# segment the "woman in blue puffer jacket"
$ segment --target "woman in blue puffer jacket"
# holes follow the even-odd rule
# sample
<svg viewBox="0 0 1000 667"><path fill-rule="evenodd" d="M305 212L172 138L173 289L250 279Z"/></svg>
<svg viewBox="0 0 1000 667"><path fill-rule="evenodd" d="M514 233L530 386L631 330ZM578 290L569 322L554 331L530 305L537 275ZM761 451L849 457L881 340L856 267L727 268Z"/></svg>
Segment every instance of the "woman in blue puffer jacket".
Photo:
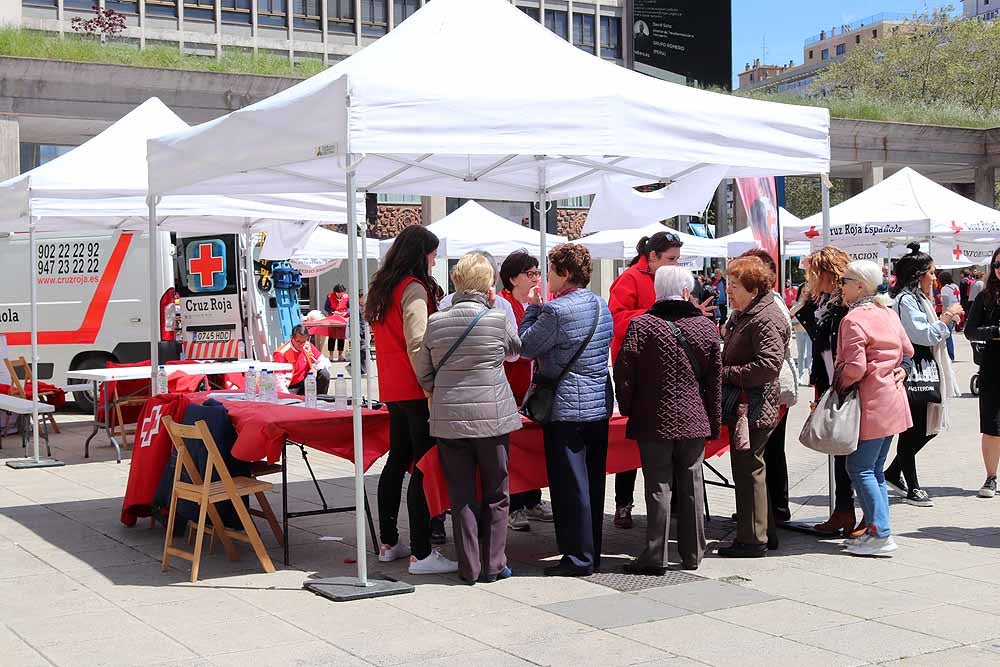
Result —
<svg viewBox="0 0 1000 667"><path fill-rule="evenodd" d="M589 251L581 245L564 244L549 252L548 286L553 298L543 305L540 291L536 286L529 294L529 303L519 331L522 342L521 357L536 360L536 374L553 380L568 369L557 388L550 421L543 427L546 461L558 547L563 555L560 563L545 570L547 576L587 576L600 566L609 419L613 409L613 395L608 364L613 328L611 313L603 299L586 289L591 277L592 265Z"/></svg>

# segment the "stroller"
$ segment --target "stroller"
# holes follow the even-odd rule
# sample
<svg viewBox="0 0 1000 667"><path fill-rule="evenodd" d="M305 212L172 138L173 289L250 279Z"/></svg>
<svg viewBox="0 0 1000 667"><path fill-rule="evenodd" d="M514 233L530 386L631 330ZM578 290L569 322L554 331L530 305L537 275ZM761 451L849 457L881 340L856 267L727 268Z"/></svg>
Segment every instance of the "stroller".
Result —
<svg viewBox="0 0 1000 667"><path fill-rule="evenodd" d="M981 364L983 351L985 347L985 343L977 342L972 342L973 359L978 368ZM980 380L979 373L978 371L972 375L970 382L970 391L974 396L978 396L980 392Z"/></svg>

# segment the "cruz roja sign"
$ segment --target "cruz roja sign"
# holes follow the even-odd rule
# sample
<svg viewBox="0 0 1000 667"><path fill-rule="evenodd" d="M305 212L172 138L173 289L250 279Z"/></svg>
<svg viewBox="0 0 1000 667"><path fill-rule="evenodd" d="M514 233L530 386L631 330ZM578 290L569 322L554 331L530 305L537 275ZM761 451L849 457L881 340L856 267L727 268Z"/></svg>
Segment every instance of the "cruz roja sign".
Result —
<svg viewBox="0 0 1000 667"><path fill-rule="evenodd" d="M631 52L634 69L657 77L703 87L718 87L729 89L731 85L732 20L730 0L632 0L630 4Z"/></svg>

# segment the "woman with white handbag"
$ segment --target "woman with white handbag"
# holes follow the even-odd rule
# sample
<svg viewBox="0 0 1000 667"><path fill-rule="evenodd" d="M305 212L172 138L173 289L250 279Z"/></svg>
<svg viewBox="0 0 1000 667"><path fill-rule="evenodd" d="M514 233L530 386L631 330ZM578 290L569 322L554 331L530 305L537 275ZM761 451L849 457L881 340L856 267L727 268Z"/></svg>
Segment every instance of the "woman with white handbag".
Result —
<svg viewBox="0 0 1000 667"><path fill-rule="evenodd" d="M865 556L882 556L891 554L897 547L890 529L887 489L883 469L893 436L910 428L913 423L905 390L900 382L900 368L913 354L913 347L895 312L889 308L892 302L885 290L881 267L870 261L855 261L850 264L841 280L843 299L850 309L840 324L834 379L835 389L843 395L856 388L860 411L859 438L857 450L847 456L846 466L864 513L868 530L861 537L847 541L849 554Z"/></svg>

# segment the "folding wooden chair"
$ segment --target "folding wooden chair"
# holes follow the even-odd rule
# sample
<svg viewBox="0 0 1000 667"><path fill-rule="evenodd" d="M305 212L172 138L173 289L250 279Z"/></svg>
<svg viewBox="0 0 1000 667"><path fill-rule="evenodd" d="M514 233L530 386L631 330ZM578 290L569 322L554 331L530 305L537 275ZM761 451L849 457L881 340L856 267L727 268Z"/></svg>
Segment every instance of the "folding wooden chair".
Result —
<svg viewBox="0 0 1000 667"><path fill-rule="evenodd" d="M30 399L22 382L29 383L37 390L33 378L30 364L22 356L15 360L5 359L4 361L11 378L11 395L21 398ZM56 434L61 433L53 413L43 414L43 419L49 423ZM40 402L49 402L47 399L59 393L53 389L52 391L38 391L38 398Z"/></svg>
<svg viewBox="0 0 1000 667"><path fill-rule="evenodd" d="M119 439L123 447L129 447L128 436L134 436L140 425L127 423L124 415L123 408L141 408L150 397L148 392L143 391L136 395L120 397L118 386L119 382L115 382L110 405L113 415L111 415L110 428L118 431Z"/></svg>
<svg viewBox="0 0 1000 667"><path fill-rule="evenodd" d="M248 541L266 573L274 572L274 567L248 510L243 501L244 497L255 495L264 512L269 514L273 526L278 525L264 493L273 487L271 483L246 477L232 477L205 422L200 420L193 426L177 424L168 415L161 420L167 430L177 454L172 496L169 511L162 565L164 572L168 569L170 555L192 561L191 583L197 582L207 518L211 519L212 533L218 537L230 560L239 560L239 554L233 540ZM199 517L196 529L194 551L190 552L172 546L177 509L177 502L181 499L192 501L199 505ZM229 529L223 523L214 504L230 500L244 528L243 532ZM202 441L208 453L204 477L200 473L183 439L186 439ZM191 482L181 480L181 470L186 470ZM216 471L220 479L217 483L210 481Z"/></svg>

